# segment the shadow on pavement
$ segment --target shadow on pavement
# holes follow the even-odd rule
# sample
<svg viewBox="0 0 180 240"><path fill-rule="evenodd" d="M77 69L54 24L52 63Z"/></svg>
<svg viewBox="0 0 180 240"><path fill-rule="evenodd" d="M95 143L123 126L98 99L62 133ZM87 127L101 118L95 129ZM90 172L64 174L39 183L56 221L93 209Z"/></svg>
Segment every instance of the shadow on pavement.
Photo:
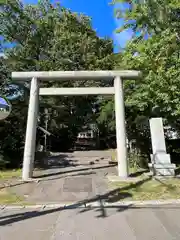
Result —
<svg viewBox="0 0 180 240"><path fill-rule="evenodd" d="M98 174L94 171L90 171L88 172L84 172L83 174L83 172L72 174L62 174L62 176L61 176L50 178L47 177L41 180L40 181L40 182L53 181L59 179L57 180L62 179L63 179L67 177L69 178L70 177L74 177L85 176L94 175Z"/></svg>
<svg viewBox="0 0 180 240"><path fill-rule="evenodd" d="M0 226L4 226L15 223L20 222L24 220L27 220L32 218L39 217L49 214L66 210L71 210L76 209L80 207L82 207L82 209L83 210L79 211L79 214L88 212L89 211L95 210L96 212L100 212L100 215L96 216L98 218L103 218L108 217L107 214L107 209L114 209L118 212L122 212L131 209L180 209L180 206L173 206L169 205L167 206L161 205L163 206L157 205L158 206L151 205L143 206L135 206L132 204L128 205L124 205L120 206L121 205L115 205L105 206L101 203L100 202L100 206L96 207L92 206L90 207L88 206L85 208L78 204L75 204L68 207L62 207L56 208L40 211L34 211L16 214L0 217Z"/></svg>
<svg viewBox="0 0 180 240"><path fill-rule="evenodd" d="M65 171L61 171L53 173L49 173L38 176L38 175L33 178L40 178L49 177L53 176L60 175L68 173L79 172L87 171L88 170L92 170L101 169L110 168L114 166L116 165L114 165L110 164L112 165L99 166L93 167L92 165L88 167L79 169L74 169Z"/></svg>
<svg viewBox="0 0 180 240"><path fill-rule="evenodd" d="M148 173L149 172L148 168L147 170L141 170L134 173L132 173L128 176L131 177L136 177L140 176L145 173Z"/></svg>
<svg viewBox="0 0 180 240"><path fill-rule="evenodd" d="M39 160L35 160L35 166L41 169L60 168L69 167L75 167L80 165L76 163L78 162L78 160L72 159L71 159L67 153L63 153L65 154L61 154L49 156L43 158Z"/></svg>
<svg viewBox="0 0 180 240"><path fill-rule="evenodd" d="M120 212L130 209L128 208L133 208L133 205L123 206L110 205L108 206L104 205L104 203L111 203L116 202L131 196L131 194L124 192L131 188L136 187L141 185L145 182L150 180L152 178L150 177L148 178L143 180L125 187L115 189L102 195L96 196L93 198L84 200L70 205L65 207L61 207L44 210L38 211L34 211L16 214L0 217L0 226L4 226L10 224L11 224L32 218L39 217L56 212L64 210L81 208L80 209L79 214L82 213L93 210L100 212L100 215L96 216L99 218L103 218L107 217L107 211L105 211L109 208L112 208L117 209L118 212ZM99 203L98 206L92 206L86 205L94 202Z"/></svg>

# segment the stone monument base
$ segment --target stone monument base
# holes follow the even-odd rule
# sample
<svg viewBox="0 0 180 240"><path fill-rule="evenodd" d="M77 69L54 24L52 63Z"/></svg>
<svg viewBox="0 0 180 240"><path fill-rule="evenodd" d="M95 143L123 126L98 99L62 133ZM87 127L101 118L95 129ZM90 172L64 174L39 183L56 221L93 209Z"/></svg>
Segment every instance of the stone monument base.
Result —
<svg viewBox="0 0 180 240"><path fill-rule="evenodd" d="M175 171L176 165L174 164L168 163L170 164L155 164L149 163L148 165L150 169L150 171L153 175L160 176L175 176Z"/></svg>
<svg viewBox="0 0 180 240"><path fill-rule="evenodd" d="M163 164L161 165L166 164L164 165L168 164L171 164L171 159L170 154L165 153L167 152L163 152L161 153L151 154L151 163L156 164L154 163L159 164Z"/></svg>

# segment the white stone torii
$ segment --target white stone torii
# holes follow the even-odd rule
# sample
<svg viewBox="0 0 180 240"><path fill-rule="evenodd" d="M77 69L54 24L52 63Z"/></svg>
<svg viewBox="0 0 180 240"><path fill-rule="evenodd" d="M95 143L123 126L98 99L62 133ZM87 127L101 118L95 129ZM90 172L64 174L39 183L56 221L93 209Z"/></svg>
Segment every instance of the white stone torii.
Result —
<svg viewBox="0 0 180 240"><path fill-rule="evenodd" d="M38 72L12 72L12 79L18 81L31 81L29 104L25 144L23 162L22 180L26 181L33 177L33 170L35 149L37 120L38 116L39 95L65 95L63 96L72 95L115 95L116 134L117 148L118 175L123 178L128 178L128 169L127 154L126 141L125 118L124 106L123 85L123 80L129 79L135 79L140 77L141 73L138 71L131 71L128 70L124 71L60 71ZM39 81L44 81L53 80L57 81L64 80L71 80L93 80L97 79L102 80L114 80L114 87L98 87L76 88L39 88Z"/></svg>

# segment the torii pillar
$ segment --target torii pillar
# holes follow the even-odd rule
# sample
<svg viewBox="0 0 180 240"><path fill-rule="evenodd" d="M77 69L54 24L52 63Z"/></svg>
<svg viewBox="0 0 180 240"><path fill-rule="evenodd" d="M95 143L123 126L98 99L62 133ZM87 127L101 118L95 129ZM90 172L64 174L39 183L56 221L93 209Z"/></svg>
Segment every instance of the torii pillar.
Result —
<svg viewBox="0 0 180 240"><path fill-rule="evenodd" d="M73 96L78 95L115 95L116 130L117 152L118 169L118 173L119 177L124 178L128 178L128 170L127 151L126 140L125 117L124 105L123 84L123 80L129 79L135 79L140 77L141 73L137 71L131 71L128 70L124 71L62 71L40 72L13 72L11 77L15 80L22 81L31 81L29 105L27 123L25 146L24 152L23 165L22 179L26 181L33 177L33 169L35 149L36 135L37 120L38 116L39 95L62 95L66 96L69 95ZM39 89L39 81L47 81L52 79L56 81L63 81L71 79L78 80L86 79L87 80L93 80L97 79L102 80L114 80L114 87L108 87L72 88L43 88Z"/></svg>

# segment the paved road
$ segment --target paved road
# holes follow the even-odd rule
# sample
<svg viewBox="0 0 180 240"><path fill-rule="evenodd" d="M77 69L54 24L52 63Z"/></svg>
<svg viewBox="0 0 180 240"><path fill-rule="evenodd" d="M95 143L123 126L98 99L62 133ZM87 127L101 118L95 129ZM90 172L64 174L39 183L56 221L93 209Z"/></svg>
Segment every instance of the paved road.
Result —
<svg viewBox="0 0 180 240"><path fill-rule="evenodd" d="M116 207L110 208L78 209L68 209L64 210L60 209L53 209L9 210L0 210L0 240L46 240L61 240L59 239L68 240L96 240L107 240L111 239L116 240L124 239L133 240L180 240L180 223L179 219L180 215L180 205L172 206L163 206L158 208L154 206L135 208L121 208Z"/></svg>
<svg viewBox="0 0 180 240"><path fill-rule="evenodd" d="M23 198L29 203L43 203L76 202L95 197L98 195L101 195L109 191L107 181L107 176L117 174L117 170L115 166L109 165L111 151L86 151L84 152L60 153L54 156L48 158L49 165L48 169L35 172L35 176L40 180L39 182L25 183L20 182L14 183L9 188L10 191Z"/></svg>

